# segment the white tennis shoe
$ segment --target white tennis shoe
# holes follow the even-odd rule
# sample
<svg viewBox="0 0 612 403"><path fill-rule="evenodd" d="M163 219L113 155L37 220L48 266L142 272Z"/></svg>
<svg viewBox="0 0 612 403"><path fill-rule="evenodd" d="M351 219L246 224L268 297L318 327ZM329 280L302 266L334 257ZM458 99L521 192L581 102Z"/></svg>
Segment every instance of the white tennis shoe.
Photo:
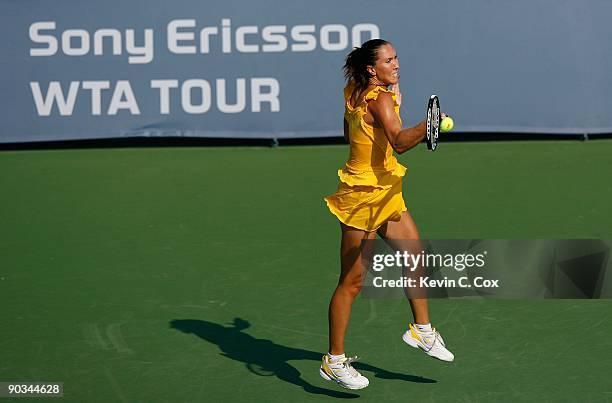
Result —
<svg viewBox="0 0 612 403"><path fill-rule="evenodd" d="M405 332L402 337L405 343L415 348L420 348L428 355L443 361L451 362L454 360L454 356L445 346L444 340L436 329L434 328L430 331L420 331L417 327L410 323L408 331Z"/></svg>
<svg viewBox="0 0 612 403"><path fill-rule="evenodd" d="M323 379L331 381L335 381L342 387L353 390L362 389L369 385L369 380L352 367L351 363L358 359L356 356L342 359L336 362L331 362L329 357L326 353L322 359L322 363L320 369L320 374Z"/></svg>

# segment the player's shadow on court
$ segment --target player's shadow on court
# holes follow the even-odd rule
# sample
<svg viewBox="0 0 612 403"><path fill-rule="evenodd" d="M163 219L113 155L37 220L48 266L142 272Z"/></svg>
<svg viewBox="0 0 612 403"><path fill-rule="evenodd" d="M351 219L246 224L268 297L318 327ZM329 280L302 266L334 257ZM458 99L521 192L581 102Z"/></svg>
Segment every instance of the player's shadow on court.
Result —
<svg viewBox="0 0 612 403"><path fill-rule="evenodd" d="M244 363L249 371L260 376L275 376L284 381L301 387L308 393L319 394L341 398L355 398L360 396L356 394L332 390L312 385L305 381L298 370L287 362L293 360L313 360L313 371L318 371L317 364L321 359L322 353L280 345L266 339L258 339L242 331L250 327L250 323L240 318L234 318L232 325L226 326L203 320L174 320L170 321L170 327L184 333L193 334L209 342L217 345L224 356ZM376 378L391 379L423 383L433 383L437 382L431 379L392 372L364 363L355 363L355 367L360 370L373 373Z"/></svg>

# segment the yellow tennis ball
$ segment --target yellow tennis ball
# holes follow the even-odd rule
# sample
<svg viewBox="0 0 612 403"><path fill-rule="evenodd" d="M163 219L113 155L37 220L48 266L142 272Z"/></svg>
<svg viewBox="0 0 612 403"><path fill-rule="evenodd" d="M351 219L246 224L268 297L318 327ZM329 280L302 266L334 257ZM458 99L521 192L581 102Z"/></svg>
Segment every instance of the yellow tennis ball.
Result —
<svg viewBox="0 0 612 403"><path fill-rule="evenodd" d="M454 122L452 118L448 116L443 119L442 120L440 124L440 131L444 133L444 132L448 132L452 130L454 126Z"/></svg>

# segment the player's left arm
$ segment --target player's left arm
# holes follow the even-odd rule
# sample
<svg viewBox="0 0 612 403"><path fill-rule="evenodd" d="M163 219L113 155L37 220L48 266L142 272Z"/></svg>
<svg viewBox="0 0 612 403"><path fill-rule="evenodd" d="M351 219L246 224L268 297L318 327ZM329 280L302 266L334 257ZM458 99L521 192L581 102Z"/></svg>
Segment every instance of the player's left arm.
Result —
<svg viewBox="0 0 612 403"><path fill-rule="evenodd" d="M346 119L344 119L343 122L343 130L345 141L348 143L350 143L349 136L349 125Z"/></svg>

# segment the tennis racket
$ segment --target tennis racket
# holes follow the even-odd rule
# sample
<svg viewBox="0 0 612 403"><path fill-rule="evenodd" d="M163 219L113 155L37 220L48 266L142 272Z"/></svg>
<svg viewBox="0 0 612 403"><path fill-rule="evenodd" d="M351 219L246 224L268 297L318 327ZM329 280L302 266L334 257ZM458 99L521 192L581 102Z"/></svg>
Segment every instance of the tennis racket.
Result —
<svg viewBox="0 0 612 403"><path fill-rule="evenodd" d="M427 108L426 131L426 138L427 146L430 151L435 151L437 144L439 135L440 121L440 106L439 99L436 95L432 95L429 100Z"/></svg>

